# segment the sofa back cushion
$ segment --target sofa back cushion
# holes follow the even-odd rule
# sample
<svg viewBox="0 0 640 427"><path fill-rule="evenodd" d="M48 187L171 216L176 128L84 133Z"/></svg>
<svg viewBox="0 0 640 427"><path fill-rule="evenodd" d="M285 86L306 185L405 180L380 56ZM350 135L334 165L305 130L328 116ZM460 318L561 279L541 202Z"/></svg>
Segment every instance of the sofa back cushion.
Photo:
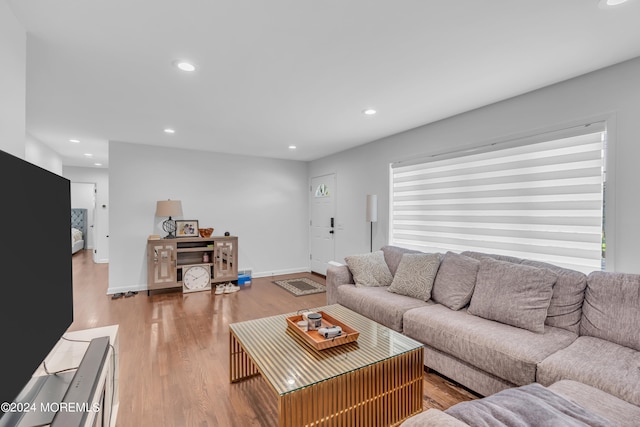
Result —
<svg viewBox="0 0 640 427"><path fill-rule="evenodd" d="M545 324L556 327L562 328L578 335L582 313L582 307L587 280L587 276L581 272L556 266L548 263L508 256L482 253L480 252L466 251L461 254L478 259L485 257L490 257L494 259L541 268L549 269L558 275L558 279L553 288L553 294L549 307Z"/></svg>
<svg viewBox="0 0 640 427"><path fill-rule="evenodd" d="M476 259L452 252L447 252L444 256L437 274L435 280L432 291L432 299L436 302L441 304L453 310L459 310L468 304L471 299L475 285L480 261Z"/></svg>
<svg viewBox="0 0 640 427"><path fill-rule="evenodd" d="M580 335L589 336L599 338L640 351L640 275L604 272L593 272L588 276L580 330Z"/></svg>
<svg viewBox="0 0 640 427"><path fill-rule="evenodd" d="M547 263L529 260L523 260L521 264L541 268L546 268L557 274L558 278L553 288L553 293L547 314L545 323L550 326L559 327L572 332L578 335L581 320L585 289L587 285L587 276L583 273L578 271L560 267Z"/></svg>
<svg viewBox="0 0 640 427"><path fill-rule="evenodd" d="M518 264L522 262L523 259L511 256L494 254L489 254L480 252L470 251L465 251L460 254L480 260L483 258L488 257L501 261L504 261Z"/></svg>
<svg viewBox="0 0 640 427"><path fill-rule="evenodd" d="M394 277L404 254L406 253L415 254L419 254L424 252L414 250L406 249L400 247L387 245L382 247L381 249L384 255L384 258L391 273Z"/></svg>
<svg viewBox="0 0 640 427"><path fill-rule="evenodd" d="M540 333L544 333L544 326L547 313L557 275L548 269L532 267L486 257L481 259L475 287L468 310L470 314Z"/></svg>

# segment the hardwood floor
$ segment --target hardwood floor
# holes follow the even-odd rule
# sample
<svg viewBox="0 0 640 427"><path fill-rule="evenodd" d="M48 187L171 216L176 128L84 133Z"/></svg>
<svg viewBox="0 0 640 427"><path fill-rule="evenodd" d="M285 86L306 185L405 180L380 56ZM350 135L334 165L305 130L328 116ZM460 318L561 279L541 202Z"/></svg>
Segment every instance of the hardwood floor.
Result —
<svg viewBox="0 0 640 427"><path fill-rule="evenodd" d="M273 392L262 378L256 377L234 385L229 384L228 348L229 344L228 324L236 322L326 305L325 293L296 297L271 282L276 279L300 276L294 275L252 279L253 284L243 286L241 291L231 294L215 295L209 291L184 294L180 292L153 293L148 297L145 291L128 298L113 299L106 295L108 280L108 264L93 264L90 251L83 251L73 255L74 299L74 321L69 330L77 330L115 324L119 324L120 352L120 406L117 418L118 427L142 426L277 426L277 401ZM423 407L445 409L460 401L472 399L476 396L435 373L425 373ZM308 272L305 276L324 283L324 278Z"/></svg>

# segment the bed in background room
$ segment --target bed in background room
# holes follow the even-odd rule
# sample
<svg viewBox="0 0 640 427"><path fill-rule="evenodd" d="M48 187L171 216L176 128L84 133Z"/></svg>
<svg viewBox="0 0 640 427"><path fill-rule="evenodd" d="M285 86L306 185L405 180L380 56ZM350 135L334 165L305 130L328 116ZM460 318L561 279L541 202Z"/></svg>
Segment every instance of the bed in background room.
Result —
<svg viewBox="0 0 640 427"><path fill-rule="evenodd" d="M71 253L74 254L86 247L87 223L87 209L75 208L71 208Z"/></svg>

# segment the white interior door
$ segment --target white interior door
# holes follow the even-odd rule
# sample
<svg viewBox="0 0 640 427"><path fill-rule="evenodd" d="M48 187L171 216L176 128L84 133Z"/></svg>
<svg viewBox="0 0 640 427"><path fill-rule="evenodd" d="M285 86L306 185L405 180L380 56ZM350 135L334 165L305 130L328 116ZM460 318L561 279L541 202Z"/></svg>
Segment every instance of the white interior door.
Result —
<svg viewBox="0 0 640 427"><path fill-rule="evenodd" d="M310 189L311 204L310 239L311 271L324 275L326 274L328 262L334 259L334 242L335 208L336 180L335 174L331 174L312 178Z"/></svg>

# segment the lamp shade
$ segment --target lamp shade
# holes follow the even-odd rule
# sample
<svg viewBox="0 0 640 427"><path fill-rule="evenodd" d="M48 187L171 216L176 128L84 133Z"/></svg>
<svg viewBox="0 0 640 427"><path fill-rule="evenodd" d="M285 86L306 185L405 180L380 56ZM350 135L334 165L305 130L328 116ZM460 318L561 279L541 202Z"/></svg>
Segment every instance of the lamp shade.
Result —
<svg viewBox="0 0 640 427"><path fill-rule="evenodd" d="M168 200L164 201L158 201L157 204L156 211L155 215L159 217L164 217L181 216L183 215L182 210L181 201L177 200Z"/></svg>
<svg viewBox="0 0 640 427"><path fill-rule="evenodd" d="M366 195L366 222L377 222L377 195Z"/></svg>

